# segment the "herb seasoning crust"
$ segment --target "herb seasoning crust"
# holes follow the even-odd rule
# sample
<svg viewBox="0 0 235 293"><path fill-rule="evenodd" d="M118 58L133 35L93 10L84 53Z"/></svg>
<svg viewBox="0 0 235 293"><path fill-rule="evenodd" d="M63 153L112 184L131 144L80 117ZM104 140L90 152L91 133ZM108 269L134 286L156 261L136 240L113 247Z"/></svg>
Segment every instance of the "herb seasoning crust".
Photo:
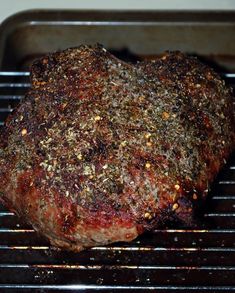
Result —
<svg viewBox="0 0 235 293"><path fill-rule="evenodd" d="M85 248L120 241L130 241L146 230L151 230L171 222L177 222L181 225L192 225L194 211L207 196L209 186L235 146L233 107L231 91L214 71L193 57L189 57L179 52L167 53L157 60L139 63L135 65L127 64L113 56L100 45L95 46L82 46L51 54L35 62L31 69L31 77L32 87L15 111L7 120L1 135L0 150L0 198L10 208L26 219L34 228L49 239L53 245L70 250L79 251Z"/></svg>

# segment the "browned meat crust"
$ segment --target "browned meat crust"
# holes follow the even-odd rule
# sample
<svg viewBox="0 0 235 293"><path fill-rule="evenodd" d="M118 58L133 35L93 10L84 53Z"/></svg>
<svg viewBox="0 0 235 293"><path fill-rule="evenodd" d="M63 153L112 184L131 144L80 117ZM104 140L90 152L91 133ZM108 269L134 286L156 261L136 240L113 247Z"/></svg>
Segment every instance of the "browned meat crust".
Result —
<svg viewBox="0 0 235 293"><path fill-rule="evenodd" d="M82 46L49 55L35 62L31 71L32 88L14 112L7 120L5 130L1 137L0 162L0 190L2 200L26 219L33 227L51 240L53 245L78 251L86 247L106 244L116 241L130 241L146 230L150 230L169 221L179 221L183 224L191 224L194 208L200 200L206 197L209 185L230 154L234 146L234 126L231 91L214 71L201 63L195 58L186 56L179 52L167 53L157 61L140 63L135 66L127 64L117 59L100 46Z"/></svg>

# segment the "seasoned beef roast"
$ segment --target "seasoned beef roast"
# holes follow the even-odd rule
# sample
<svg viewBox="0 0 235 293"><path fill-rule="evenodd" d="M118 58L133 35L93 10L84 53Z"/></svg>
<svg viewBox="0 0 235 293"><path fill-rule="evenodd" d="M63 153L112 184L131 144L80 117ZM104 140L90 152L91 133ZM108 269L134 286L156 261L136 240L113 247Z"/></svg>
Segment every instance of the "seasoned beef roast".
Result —
<svg viewBox="0 0 235 293"><path fill-rule="evenodd" d="M130 241L145 231L174 222L180 225L191 225L194 218L194 210L208 194L208 187L232 151L235 143L232 96L231 91L214 71L193 57L188 57L179 52L165 53L163 57L153 61L143 62L133 65L125 63L111 55L101 46L82 46L51 54L35 62L31 69L31 77L32 87L15 111L7 120L1 135L0 150L0 196L5 205L14 210L43 235L47 237L53 245L72 250L79 251L87 247L106 244L117 241Z"/></svg>

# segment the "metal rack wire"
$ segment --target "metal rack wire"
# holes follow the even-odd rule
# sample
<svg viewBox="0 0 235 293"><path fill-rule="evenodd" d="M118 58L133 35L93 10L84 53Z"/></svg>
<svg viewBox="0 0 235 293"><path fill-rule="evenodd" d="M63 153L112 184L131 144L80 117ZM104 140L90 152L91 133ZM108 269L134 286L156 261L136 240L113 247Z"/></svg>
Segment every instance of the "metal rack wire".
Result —
<svg viewBox="0 0 235 293"><path fill-rule="evenodd" d="M24 223L13 213L0 206L0 291L11 290L19 292L29 291L27 292L48 290L69 291L130 292L140 291L167 292L235 292L235 159L234 156L216 180L208 205L208 209L204 216L204 225L194 230L174 229L156 230L152 233L146 234L128 244L119 243L104 247L96 247L76 254L71 252L61 251L51 248L46 240L42 238L29 226ZM28 72L0 72L0 125L4 125L4 120L22 98L30 85ZM235 73L224 74L225 79L231 86L235 86Z"/></svg>

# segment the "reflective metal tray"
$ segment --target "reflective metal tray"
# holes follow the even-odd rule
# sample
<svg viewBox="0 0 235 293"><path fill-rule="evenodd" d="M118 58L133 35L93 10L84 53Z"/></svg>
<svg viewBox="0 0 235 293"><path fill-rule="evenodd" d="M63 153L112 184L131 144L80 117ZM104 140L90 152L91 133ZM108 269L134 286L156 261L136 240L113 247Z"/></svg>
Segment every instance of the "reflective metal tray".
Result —
<svg viewBox="0 0 235 293"><path fill-rule="evenodd" d="M176 228L162 229L143 235L130 243L116 243L106 247L98 247L78 253L62 251L53 248L29 226L24 223L11 212L0 206L0 292L149 292L235 292L235 160L234 156L216 180L208 200L207 209L198 227L193 230ZM85 43L102 43L126 60L152 58L166 50L180 50L192 54L196 54L209 63L217 64L217 68L223 73L226 80L232 87L235 83L235 13L199 13L148 12L142 13L120 12L32 11L18 14L5 21L0 28L0 125L24 95L29 86L28 67L32 60L45 53Z"/></svg>

